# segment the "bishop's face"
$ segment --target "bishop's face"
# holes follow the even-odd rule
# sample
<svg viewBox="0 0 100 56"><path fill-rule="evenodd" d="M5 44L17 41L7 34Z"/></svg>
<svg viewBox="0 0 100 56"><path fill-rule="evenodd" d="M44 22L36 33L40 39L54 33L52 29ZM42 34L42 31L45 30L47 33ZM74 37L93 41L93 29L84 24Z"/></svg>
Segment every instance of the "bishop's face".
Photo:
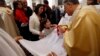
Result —
<svg viewBox="0 0 100 56"><path fill-rule="evenodd" d="M73 13L73 5L71 4L64 4L64 9L67 14L71 16Z"/></svg>

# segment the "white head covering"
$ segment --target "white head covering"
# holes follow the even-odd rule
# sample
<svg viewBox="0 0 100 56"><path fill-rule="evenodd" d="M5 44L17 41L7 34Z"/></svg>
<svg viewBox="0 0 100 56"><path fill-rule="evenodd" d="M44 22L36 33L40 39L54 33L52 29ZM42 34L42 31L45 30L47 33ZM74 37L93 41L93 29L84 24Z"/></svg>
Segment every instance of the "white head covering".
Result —
<svg viewBox="0 0 100 56"><path fill-rule="evenodd" d="M20 47L11 36L8 35L5 31L0 28L0 56L26 56L22 49Z"/></svg>

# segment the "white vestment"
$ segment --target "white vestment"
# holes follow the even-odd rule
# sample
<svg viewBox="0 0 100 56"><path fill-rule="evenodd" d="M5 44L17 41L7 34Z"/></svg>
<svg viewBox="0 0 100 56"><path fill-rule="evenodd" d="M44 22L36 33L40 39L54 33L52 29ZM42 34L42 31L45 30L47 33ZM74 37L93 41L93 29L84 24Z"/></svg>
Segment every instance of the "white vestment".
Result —
<svg viewBox="0 0 100 56"><path fill-rule="evenodd" d="M6 32L1 29L0 30L0 56L26 56L22 49L20 47L11 36L6 33Z"/></svg>
<svg viewBox="0 0 100 56"><path fill-rule="evenodd" d="M29 52L35 56L47 56L49 53L54 52L59 56L66 56L66 53L63 46L63 38L58 36L57 31L57 29L54 29L56 30L52 30L54 31L49 34L49 35L42 39L38 41L29 41L24 39L20 40L20 42Z"/></svg>
<svg viewBox="0 0 100 56"><path fill-rule="evenodd" d="M10 34L13 38L19 35L18 29L16 23L15 23L12 10L9 9L5 7L0 7L0 18L1 16L0 20L3 20L1 21L0 22L2 22L2 25L1 23L0 27L4 29L8 34ZM3 26L4 27L2 27L2 26Z"/></svg>

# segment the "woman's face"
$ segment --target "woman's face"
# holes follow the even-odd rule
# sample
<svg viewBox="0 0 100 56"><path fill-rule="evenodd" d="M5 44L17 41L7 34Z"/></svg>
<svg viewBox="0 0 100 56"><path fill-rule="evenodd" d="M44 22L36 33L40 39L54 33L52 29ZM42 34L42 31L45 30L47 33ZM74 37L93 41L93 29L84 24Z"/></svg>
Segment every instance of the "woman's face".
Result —
<svg viewBox="0 0 100 56"><path fill-rule="evenodd" d="M40 14L44 11L44 7L42 5L39 9L39 14Z"/></svg>
<svg viewBox="0 0 100 56"><path fill-rule="evenodd" d="M47 18L47 21L45 25L45 28L50 28L51 27L51 23Z"/></svg>

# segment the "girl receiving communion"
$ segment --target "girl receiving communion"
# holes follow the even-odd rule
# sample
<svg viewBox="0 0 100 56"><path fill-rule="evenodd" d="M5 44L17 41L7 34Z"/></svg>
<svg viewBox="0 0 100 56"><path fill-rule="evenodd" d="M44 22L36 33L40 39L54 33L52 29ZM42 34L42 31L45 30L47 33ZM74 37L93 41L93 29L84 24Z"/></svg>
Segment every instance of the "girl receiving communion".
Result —
<svg viewBox="0 0 100 56"><path fill-rule="evenodd" d="M43 19L41 22L40 27L40 31L44 33L44 36L40 36L40 38L46 37L48 35L58 26L55 24L50 24L52 23L48 20L50 19Z"/></svg>

